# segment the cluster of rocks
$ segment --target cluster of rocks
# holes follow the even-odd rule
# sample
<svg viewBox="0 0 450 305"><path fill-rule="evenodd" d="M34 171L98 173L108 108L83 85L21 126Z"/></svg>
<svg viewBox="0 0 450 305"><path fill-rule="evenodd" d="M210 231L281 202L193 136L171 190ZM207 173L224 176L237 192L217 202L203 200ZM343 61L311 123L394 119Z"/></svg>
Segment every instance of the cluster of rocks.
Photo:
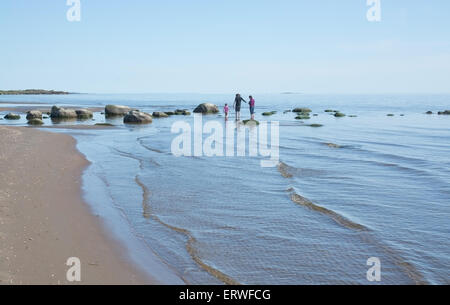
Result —
<svg viewBox="0 0 450 305"><path fill-rule="evenodd" d="M28 120L28 124L31 125L43 125L44 123L42 119L43 117L42 112L37 110L31 110L33 111L28 111L27 114L26 119Z"/></svg>
<svg viewBox="0 0 450 305"><path fill-rule="evenodd" d="M50 113L50 116L52 120L85 120L93 118L93 112L89 110L85 109L67 109L57 106L53 106Z"/></svg>
<svg viewBox="0 0 450 305"><path fill-rule="evenodd" d="M306 120L310 119L310 114L312 111L311 109L307 108L296 108L292 110L293 113L297 113L295 114L297 115L295 119L300 120Z"/></svg>
<svg viewBox="0 0 450 305"><path fill-rule="evenodd" d="M151 114L141 111L137 109L132 109L128 106L116 105L107 105L105 108L105 116L108 118L123 116L124 117L123 122L127 124L147 124L152 123L153 118L166 118L170 116L177 115L183 115L187 116L192 114L186 109L178 109L174 111L165 112L157 111Z"/></svg>
<svg viewBox="0 0 450 305"><path fill-rule="evenodd" d="M438 112L438 115L450 115L450 110L446 110L444 111Z"/></svg>

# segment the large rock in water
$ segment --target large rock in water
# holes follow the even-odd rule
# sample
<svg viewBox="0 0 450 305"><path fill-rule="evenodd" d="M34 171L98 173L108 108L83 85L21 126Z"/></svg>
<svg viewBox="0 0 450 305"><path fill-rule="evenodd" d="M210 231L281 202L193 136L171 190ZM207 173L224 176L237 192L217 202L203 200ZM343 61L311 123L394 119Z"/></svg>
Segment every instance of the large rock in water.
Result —
<svg viewBox="0 0 450 305"><path fill-rule="evenodd" d="M75 110L75 111L77 115L77 118L81 120L85 120L88 119L93 118L93 112L89 110L85 109L79 109Z"/></svg>
<svg viewBox="0 0 450 305"><path fill-rule="evenodd" d="M12 113L9 113L3 117L6 119L9 120L19 120L21 118L20 115Z"/></svg>
<svg viewBox="0 0 450 305"><path fill-rule="evenodd" d="M42 120L42 112L37 110L31 110L33 111L28 111L27 114L26 118L27 120L38 119Z"/></svg>
<svg viewBox="0 0 450 305"><path fill-rule="evenodd" d="M123 116L127 114L131 111L131 108L127 106L117 105L107 105L105 108L105 116L109 117L114 116Z"/></svg>
<svg viewBox="0 0 450 305"><path fill-rule="evenodd" d="M77 118L77 114L75 110L71 109L65 109L61 107L57 106L53 106L51 110L51 112L50 117L53 119L59 119L63 120L68 119L75 119Z"/></svg>
<svg viewBox="0 0 450 305"><path fill-rule="evenodd" d="M124 123L129 124L147 124L152 123L152 117L150 114L138 111L134 110L136 111L130 111L124 118Z"/></svg>
<svg viewBox="0 0 450 305"><path fill-rule="evenodd" d="M204 103L202 104L201 104L192 112L197 113L210 114L214 113L218 113L219 111L218 107L216 105L209 103Z"/></svg>

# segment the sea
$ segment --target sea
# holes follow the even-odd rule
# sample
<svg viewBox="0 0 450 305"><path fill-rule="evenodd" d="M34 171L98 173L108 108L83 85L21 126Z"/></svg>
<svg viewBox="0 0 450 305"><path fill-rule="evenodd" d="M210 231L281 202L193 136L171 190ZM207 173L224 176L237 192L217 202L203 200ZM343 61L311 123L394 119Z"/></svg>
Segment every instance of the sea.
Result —
<svg viewBox="0 0 450 305"><path fill-rule="evenodd" d="M436 113L450 109L450 95L361 95L255 94L257 127L234 121L234 111L226 121L222 110L225 103L233 104L235 94L87 94L23 96L0 96L1 107L18 106L42 107L50 105L103 108L107 104L125 105L147 112L187 109L192 113L196 106L205 102L217 104L221 113L203 116L201 124L231 128L233 136L244 135L244 139L250 138L250 133L263 127L278 126L278 131L269 132L266 145L278 151L275 166L262 166L263 155L249 155L249 141L244 154L220 155L195 154L175 155L173 149L174 140L181 135L176 126L191 126L190 138L204 141L212 135L212 130L194 129L196 115L155 118L150 125L125 125L122 118L108 119L98 110L93 119L81 122L53 122L44 118L45 125L57 127L45 131L69 133L77 140L77 148L91 163L83 175L83 194L92 212L100 217L108 230L125 248L129 260L151 274L150 254L155 255L187 284L358 284L450 284L450 116ZM112 123L114 127L102 129L64 129L64 125L83 124L93 125L98 123ZM297 107L306 107L312 110L310 119L298 120L292 110ZM226 143L226 132L218 132L211 143L215 147ZM1 125L27 125L24 115L17 121L0 120ZM250 115L247 105L243 103L241 118L248 119ZM326 110L338 111L347 115L339 118ZM272 116L262 116L263 112L274 112ZM1 111L1 118L10 111ZM374 272L380 276L374 279Z"/></svg>

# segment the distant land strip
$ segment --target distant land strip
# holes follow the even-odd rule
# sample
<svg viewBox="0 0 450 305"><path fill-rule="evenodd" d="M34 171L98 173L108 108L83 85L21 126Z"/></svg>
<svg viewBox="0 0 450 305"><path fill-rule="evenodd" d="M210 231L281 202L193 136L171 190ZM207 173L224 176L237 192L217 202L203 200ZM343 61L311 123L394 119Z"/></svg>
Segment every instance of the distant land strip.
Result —
<svg viewBox="0 0 450 305"><path fill-rule="evenodd" d="M63 91L47 90L39 89L28 89L24 90L0 90L0 95L62 95L73 94L68 92Z"/></svg>

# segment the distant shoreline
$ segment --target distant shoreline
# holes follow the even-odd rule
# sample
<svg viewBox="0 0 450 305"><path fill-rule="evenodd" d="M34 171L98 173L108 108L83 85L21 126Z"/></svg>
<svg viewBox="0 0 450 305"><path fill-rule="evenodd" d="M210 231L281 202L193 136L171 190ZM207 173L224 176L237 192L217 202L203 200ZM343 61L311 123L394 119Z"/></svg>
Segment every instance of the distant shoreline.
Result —
<svg viewBox="0 0 450 305"><path fill-rule="evenodd" d="M0 95L62 95L75 94L73 93L62 91L48 90L38 89L28 89L24 90L0 90Z"/></svg>

